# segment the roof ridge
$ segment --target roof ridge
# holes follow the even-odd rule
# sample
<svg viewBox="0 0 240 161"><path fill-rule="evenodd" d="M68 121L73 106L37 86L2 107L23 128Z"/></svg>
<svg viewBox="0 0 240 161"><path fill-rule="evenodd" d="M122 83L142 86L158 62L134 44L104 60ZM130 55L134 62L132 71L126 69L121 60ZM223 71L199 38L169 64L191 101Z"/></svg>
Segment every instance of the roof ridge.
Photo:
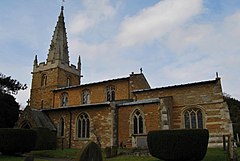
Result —
<svg viewBox="0 0 240 161"><path fill-rule="evenodd" d="M195 82L187 83L183 84L175 85L166 86L153 88L147 89L133 90L133 92L139 92L146 91L155 90L162 89L171 88L185 86L189 86L199 84L210 83L215 82L221 79L219 78L215 78L217 79L203 81Z"/></svg>

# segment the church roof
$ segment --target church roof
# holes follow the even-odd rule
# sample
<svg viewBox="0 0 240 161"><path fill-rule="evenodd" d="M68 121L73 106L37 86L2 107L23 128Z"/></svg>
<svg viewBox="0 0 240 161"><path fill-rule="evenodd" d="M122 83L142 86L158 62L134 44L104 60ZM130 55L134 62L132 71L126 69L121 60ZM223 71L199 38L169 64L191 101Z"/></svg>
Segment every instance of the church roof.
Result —
<svg viewBox="0 0 240 161"><path fill-rule="evenodd" d="M147 99L141 100L130 102L126 102L117 104L117 106L128 106L139 105L144 104L159 103L160 101L160 99L158 98L150 98L152 99Z"/></svg>
<svg viewBox="0 0 240 161"><path fill-rule="evenodd" d="M86 108L93 107L103 107L110 106L111 102L102 102L100 103L86 104L79 105L73 106L61 107L57 108L43 109L43 111L53 111L66 110L70 110L82 108L88 107Z"/></svg>
<svg viewBox="0 0 240 161"><path fill-rule="evenodd" d="M116 81L126 80L130 78L130 76L126 77L124 77L112 79L106 80L96 82L88 83L79 85L64 87L53 90L54 91L58 91L68 89L76 88L84 86L91 86L92 85L104 83ZM139 74L133 74L136 75L141 75Z"/></svg>
<svg viewBox="0 0 240 161"><path fill-rule="evenodd" d="M69 64L69 54L67 40L67 36L64 19L63 10L63 6L62 6L60 14L58 18L58 20L53 34L52 38L48 55L47 59L47 63L48 62L54 63L56 61L58 61L64 64Z"/></svg>
<svg viewBox="0 0 240 161"><path fill-rule="evenodd" d="M134 93L147 91L158 90L168 89L173 88L177 88L191 86L201 85L206 84L212 83L216 83L221 79L218 77L214 80L210 80L206 81L196 82L184 84L169 86L164 87L160 87L148 89L135 90L133 91Z"/></svg>
<svg viewBox="0 0 240 161"><path fill-rule="evenodd" d="M53 125L51 121L46 114L45 114L41 111L40 110L36 110L32 109L31 111L32 117L33 118L35 122L37 127L41 127L48 128L51 130L56 130L55 126Z"/></svg>

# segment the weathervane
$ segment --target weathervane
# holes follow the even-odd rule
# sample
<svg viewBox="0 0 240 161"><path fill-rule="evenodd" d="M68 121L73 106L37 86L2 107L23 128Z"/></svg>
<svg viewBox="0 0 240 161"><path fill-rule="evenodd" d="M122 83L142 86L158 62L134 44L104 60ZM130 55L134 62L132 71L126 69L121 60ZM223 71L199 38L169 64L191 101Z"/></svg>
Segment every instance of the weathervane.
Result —
<svg viewBox="0 0 240 161"><path fill-rule="evenodd" d="M62 3L61 10L65 9L64 8L64 4L65 0L62 0Z"/></svg>

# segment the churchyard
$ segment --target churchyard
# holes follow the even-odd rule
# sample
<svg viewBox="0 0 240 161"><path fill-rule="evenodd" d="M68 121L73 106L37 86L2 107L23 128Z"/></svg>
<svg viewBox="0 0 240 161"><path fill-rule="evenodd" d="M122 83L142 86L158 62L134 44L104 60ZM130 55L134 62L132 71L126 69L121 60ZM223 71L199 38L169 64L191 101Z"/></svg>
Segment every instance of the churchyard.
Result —
<svg viewBox="0 0 240 161"><path fill-rule="evenodd" d="M116 147L118 146L100 148L101 146L97 143L90 141L81 149L68 149L64 148L60 149L59 148L55 149L53 143L49 144L49 139L40 139L40 135L38 135L37 140L34 130L14 129L2 130L2 137L0 149L2 153L0 153L0 161L33 161L33 159L27 160L25 159L29 157L34 159L34 161L86 161L90 160L99 161L159 161L170 160L179 161L177 160L192 161L228 161L229 156L228 150L224 150L224 148L207 148L209 135L208 130L204 129L199 129L167 130L153 131L149 132L147 140L148 144L148 149L144 148L132 148ZM235 148L237 154L240 155L240 148ZM28 139L22 139L24 135L28 136ZM42 150L47 147L54 150ZM228 143L225 149L232 146ZM16 137L10 137L12 133ZM3 133L7 133L9 135L3 135ZM20 133L22 137L17 137ZM35 141L31 141L31 135L33 140L35 139ZM45 131L43 128L41 132Z"/></svg>

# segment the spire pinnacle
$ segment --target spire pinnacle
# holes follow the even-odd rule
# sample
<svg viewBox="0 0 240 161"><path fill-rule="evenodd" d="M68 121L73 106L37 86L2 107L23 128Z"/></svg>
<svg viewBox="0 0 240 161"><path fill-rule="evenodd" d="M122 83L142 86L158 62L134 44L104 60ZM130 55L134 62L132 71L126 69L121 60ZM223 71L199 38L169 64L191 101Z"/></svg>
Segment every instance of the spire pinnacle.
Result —
<svg viewBox="0 0 240 161"><path fill-rule="evenodd" d="M38 62L37 55L35 55L34 64L34 66L38 66Z"/></svg>
<svg viewBox="0 0 240 161"><path fill-rule="evenodd" d="M81 58L79 54L78 61L78 69L81 70Z"/></svg>
<svg viewBox="0 0 240 161"><path fill-rule="evenodd" d="M78 67L80 78L80 85L81 83L81 77L83 77L83 75L81 73L81 58L79 54L78 61Z"/></svg>

